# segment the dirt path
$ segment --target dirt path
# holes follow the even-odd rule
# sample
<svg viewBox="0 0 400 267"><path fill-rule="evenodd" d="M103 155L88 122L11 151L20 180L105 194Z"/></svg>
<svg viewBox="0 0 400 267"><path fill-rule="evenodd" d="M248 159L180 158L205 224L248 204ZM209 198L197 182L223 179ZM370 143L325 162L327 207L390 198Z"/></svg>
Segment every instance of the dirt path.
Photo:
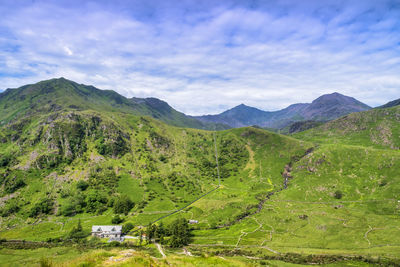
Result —
<svg viewBox="0 0 400 267"><path fill-rule="evenodd" d="M166 259L166 256L163 250L161 245L159 243L155 243L156 246L158 250L164 259L165 257Z"/></svg>
<svg viewBox="0 0 400 267"><path fill-rule="evenodd" d="M193 256L192 253L185 248L183 248L183 251L186 256L191 256L189 257Z"/></svg>
<svg viewBox="0 0 400 267"><path fill-rule="evenodd" d="M241 235L240 235L236 244L236 247L238 247L240 242L241 241L243 237L247 235L255 232L262 228L263 226L262 224L258 222L256 218L251 218L260 226L254 230L250 232L244 232L243 230Z"/></svg>

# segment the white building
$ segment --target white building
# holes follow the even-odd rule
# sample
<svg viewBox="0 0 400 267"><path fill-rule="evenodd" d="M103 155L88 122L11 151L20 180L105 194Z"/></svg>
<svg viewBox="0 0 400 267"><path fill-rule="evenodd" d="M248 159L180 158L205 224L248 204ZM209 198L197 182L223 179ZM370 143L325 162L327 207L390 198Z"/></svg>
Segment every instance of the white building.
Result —
<svg viewBox="0 0 400 267"><path fill-rule="evenodd" d="M122 226L118 225L95 225L93 226L92 227L92 236L96 236L102 238L121 238L122 230Z"/></svg>

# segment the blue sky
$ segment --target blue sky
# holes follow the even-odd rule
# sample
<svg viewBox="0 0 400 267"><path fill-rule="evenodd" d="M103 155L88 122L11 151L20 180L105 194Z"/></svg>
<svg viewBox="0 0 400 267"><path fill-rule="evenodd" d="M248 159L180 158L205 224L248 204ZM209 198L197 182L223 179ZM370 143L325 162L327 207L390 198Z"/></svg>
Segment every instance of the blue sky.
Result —
<svg viewBox="0 0 400 267"><path fill-rule="evenodd" d="M372 106L380 105L400 97L400 0L323 1L319 0L231 1L148 0L114 1L72 1L0 0L0 89L12 88L50 78L63 77L85 84L90 84L102 89L112 89L128 97L157 97L165 100L177 109L191 115L213 114L242 103L266 110L276 110L298 102L308 102L325 93L338 92L352 96Z"/></svg>

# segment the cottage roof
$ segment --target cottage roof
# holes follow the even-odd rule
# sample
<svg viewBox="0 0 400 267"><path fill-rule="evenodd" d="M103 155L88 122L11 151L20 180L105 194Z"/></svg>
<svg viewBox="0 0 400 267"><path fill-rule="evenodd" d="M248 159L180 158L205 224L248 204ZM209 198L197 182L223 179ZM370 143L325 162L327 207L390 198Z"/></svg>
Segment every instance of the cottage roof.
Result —
<svg viewBox="0 0 400 267"><path fill-rule="evenodd" d="M105 232L120 233L122 230L122 226L118 225L93 225L92 228L92 232Z"/></svg>

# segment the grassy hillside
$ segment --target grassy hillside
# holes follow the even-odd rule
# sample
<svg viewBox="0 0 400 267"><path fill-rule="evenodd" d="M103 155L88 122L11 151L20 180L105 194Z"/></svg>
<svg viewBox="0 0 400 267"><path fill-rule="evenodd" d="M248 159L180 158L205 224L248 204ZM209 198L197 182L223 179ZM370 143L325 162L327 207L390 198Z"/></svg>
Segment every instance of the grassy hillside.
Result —
<svg viewBox="0 0 400 267"><path fill-rule="evenodd" d="M0 125L4 125L17 119L24 116L31 116L40 113L49 113L62 110L82 111L83 110L94 110L100 112L106 111L111 112L119 112L136 115L149 116L160 120L171 125L202 129L226 129L227 127L221 124L203 123L182 113L175 110L165 102L155 98L135 98L129 99L111 90L101 90L94 87L76 83L63 78L42 81L36 84L26 85L16 89L8 89L0 94Z"/></svg>
<svg viewBox="0 0 400 267"><path fill-rule="evenodd" d="M341 143L351 145L356 145L380 148L399 149L400 145L400 106L395 106L395 107L383 109L375 109L363 112L353 113L307 131L295 134L294 137L304 140L325 143Z"/></svg>
<svg viewBox="0 0 400 267"><path fill-rule="evenodd" d="M163 259L154 244L135 245L135 260L128 257L125 264L138 260L135 264L205 265L240 266L267 264L280 266L287 263L350 264L362 265L362 263L398 264L400 249L399 207L400 178L398 170L400 166L399 139L399 108L379 109L349 115L316 128L295 135L298 139L251 127L214 132L170 126L158 120L121 111L125 106L114 109L108 100L101 113L96 106L100 101L89 100L87 108L70 108L67 100L61 101L55 97L47 100L59 104L59 108L50 109L44 104L15 113L17 107L7 106L3 114L7 119L0 132L0 260L8 264L18 260L18 264L39 263L44 254L54 262L71 266L90 261L93 266L108 264L110 257L124 257L124 249L97 247L89 240L82 247L88 251L82 256L78 256L75 248L53 243L36 243L22 242L23 246L53 246L22 253L14 249L16 245L2 240L46 241L66 237L80 220L84 231L88 233L93 225L110 224L117 213L123 219L122 224L133 223L132 235L138 235L137 230L172 212L177 212L161 221L166 226L178 218L194 219L200 222L191 226L193 237L186 251L166 247L167 258ZM8 101L0 101L4 104L18 98L6 94Z"/></svg>
<svg viewBox="0 0 400 267"><path fill-rule="evenodd" d="M216 187L218 183L213 136L212 132L171 127L152 119L124 114L88 111L61 111L46 115L29 117L10 125L2 131L2 166L1 170L2 184L1 195L2 199L3 229L18 226L21 219L29 224L42 220L44 224L38 224L39 228L45 225L45 221L71 221L75 218L99 216L88 222L82 222L89 224L97 220L109 223L113 201L123 195L128 195L136 204L129 217L133 223L144 225L155 219L165 212L177 209ZM223 188L212 196L213 200L203 207L196 210L200 219L204 217L206 226L214 226L227 223L234 218L257 205L260 195L281 185L281 172L292 156L302 154L310 146L302 142L262 130L249 128L217 132L216 143L219 150L219 166ZM43 237L33 230L31 239L22 229L15 228L0 234L7 238L21 238L37 240L66 233L55 227L53 232L47 231ZM83 190L77 185L84 180L88 187ZM262 171L257 167L262 162Z"/></svg>

